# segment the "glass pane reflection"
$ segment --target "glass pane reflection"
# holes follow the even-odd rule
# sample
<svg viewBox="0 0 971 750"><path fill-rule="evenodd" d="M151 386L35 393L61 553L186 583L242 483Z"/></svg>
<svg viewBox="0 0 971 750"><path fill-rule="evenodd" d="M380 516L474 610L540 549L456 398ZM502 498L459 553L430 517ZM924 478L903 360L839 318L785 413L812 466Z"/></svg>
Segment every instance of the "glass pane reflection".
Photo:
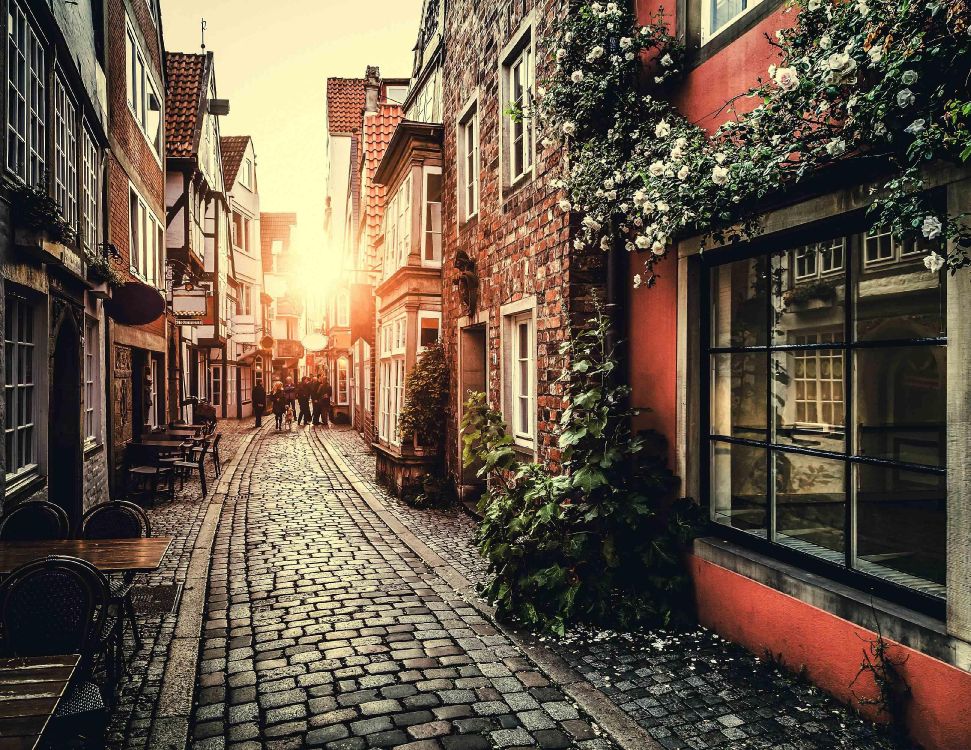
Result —
<svg viewBox="0 0 971 750"><path fill-rule="evenodd" d="M767 454L765 449L712 441L712 465L710 494L713 521L765 537L767 526L766 501L765 492L767 480Z"/></svg>
<svg viewBox="0 0 971 750"><path fill-rule="evenodd" d="M767 293L766 276L768 261L765 256L725 264L712 271L712 344L719 347L733 347L765 345L767 340Z"/></svg>
<svg viewBox="0 0 971 750"><path fill-rule="evenodd" d="M763 352L747 353L721 353L712 355L712 382L711 433L755 440L766 440L766 398L767 376L767 354Z"/></svg>
<svg viewBox="0 0 971 750"><path fill-rule="evenodd" d="M845 451L845 378L844 353L842 349L808 349L778 352L773 355L773 395L775 439L776 443L836 452Z"/></svg>
<svg viewBox="0 0 971 750"><path fill-rule="evenodd" d="M858 465L856 469L857 545L856 567L863 571L930 594L943 596L946 568L946 484L944 475L909 471L891 467Z"/></svg>
<svg viewBox="0 0 971 750"><path fill-rule="evenodd" d="M846 513L845 480L845 465L842 461L832 460L810 455L776 452L773 457L776 477L775 513L776 517L776 541L840 564L844 563L844 532Z"/></svg>

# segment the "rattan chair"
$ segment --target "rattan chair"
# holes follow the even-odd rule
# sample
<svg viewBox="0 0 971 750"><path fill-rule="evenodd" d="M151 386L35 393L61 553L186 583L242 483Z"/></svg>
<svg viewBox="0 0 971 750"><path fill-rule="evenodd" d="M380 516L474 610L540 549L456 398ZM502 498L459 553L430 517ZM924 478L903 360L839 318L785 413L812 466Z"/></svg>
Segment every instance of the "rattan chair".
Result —
<svg viewBox="0 0 971 750"><path fill-rule="evenodd" d="M70 523L64 510L53 503L45 500L31 500L16 505L0 517L0 540L7 541L61 540L69 537Z"/></svg>
<svg viewBox="0 0 971 750"><path fill-rule="evenodd" d="M94 664L109 644L115 626L107 622L109 593L107 580L98 570L85 561L70 557L53 556L23 565L0 584L0 652L12 656L46 656L75 653L81 656L77 676L59 705L46 733L48 743L58 747L61 738L67 740L81 735L95 740L103 733L107 717L106 707L101 690L93 681ZM106 664L112 669L112 658L106 653Z"/></svg>
<svg viewBox="0 0 971 750"><path fill-rule="evenodd" d="M140 507L130 502L120 500L102 503L91 508L81 519L79 537L85 539L120 539L146 537L151 536L151 525L147 515ZM135 574L131 572L109 577L110 603L118 605L123 623L126 619L131 627L136 646L140 649L142 642L131 595L135 580Z"/></svg>

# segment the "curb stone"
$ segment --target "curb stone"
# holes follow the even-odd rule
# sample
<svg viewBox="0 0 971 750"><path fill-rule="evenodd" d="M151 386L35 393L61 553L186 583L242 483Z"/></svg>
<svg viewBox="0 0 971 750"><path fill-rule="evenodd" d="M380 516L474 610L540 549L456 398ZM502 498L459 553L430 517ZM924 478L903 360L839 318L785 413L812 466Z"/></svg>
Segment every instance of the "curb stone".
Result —
<svg viewBox="0 0 971 750"><path fill-rule="evenodd" d="M384 504L351 469L341 454L315 432L314 438L367 504L380 518L433 572L444 580L472 606L487 618L514 643L554 682L593 719L622 750L663 750L662 746L642 727L553 651L539 642L533 634L525 630L496 620L496 609L481 599L472 583L425 544L392 514Z"/></svg>
<svg viewBox="0 0 971 750"><path fill-rule="evenodd" d="M158 704L146 747L161 750L181 750L187 747L194 694L210 567L215 534L224 501L239 484L235 477L243 458L250 448L253 441L267 426L244 437L232 459L222 467L222 472L210 491L207 510L192 549L177 615L174 635L162 677Z"/></svg>

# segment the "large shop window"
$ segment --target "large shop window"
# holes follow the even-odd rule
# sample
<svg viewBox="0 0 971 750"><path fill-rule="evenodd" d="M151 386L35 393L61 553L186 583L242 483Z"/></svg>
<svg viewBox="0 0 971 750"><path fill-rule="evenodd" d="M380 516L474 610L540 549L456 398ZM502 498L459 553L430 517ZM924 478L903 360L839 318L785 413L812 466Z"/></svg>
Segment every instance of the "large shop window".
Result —
<svg viewBox="0 0 971 750"><path fill-rule="evenodd" d="M7 169L21 180L32 186L42 184L44 179L46 146L46 63L44 46L18 1L10 0L8 8L7 80Z"/></svg>
<svg viewBox="0 0 971 750"><path fill-rule="evenodd" d="M25 298L7 293L5 303L5 397L6 401L5 436L6 480L8 485L12 479L36 469L37 463L36 407L35 379L37 368L35 308Z"/></svg>
<svg viewBox="0 0 971 750"><path fill-rule="evenodd" d="M941 274L929 272L921 262L928 248L897 247L886 232L878 230L710 267L709 363L709 497L713 521L855 574L865 574L929 597L945 596L946 473L945 466L946 388L945 294Z"/></svg>

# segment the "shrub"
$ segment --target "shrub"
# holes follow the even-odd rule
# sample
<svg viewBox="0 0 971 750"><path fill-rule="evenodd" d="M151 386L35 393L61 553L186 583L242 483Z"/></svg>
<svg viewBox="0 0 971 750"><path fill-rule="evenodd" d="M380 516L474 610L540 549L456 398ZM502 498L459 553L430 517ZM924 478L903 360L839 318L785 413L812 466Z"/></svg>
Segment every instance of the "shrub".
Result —
<svg viewBox="0 0 971 750"><path fill-rule="evenodd" d="M479 547L488 561L491 578L484 591L501 614L518 618L531 626L562 634L569 622L583 621L609 626L628 627L640 624L669 624L687 620L691 610L689 582L683 564L683 549L693 535L698 511L689 500L670 500L677 481L660 457L665 443L658 435L633 435L630 426L631 411L624 406L630 390L613 382L618 360L605 344L608 322L599 309L593 323L562 348L571 363L563 376L568 403L560 421L559 442L566 472L557 475L539 464L523 462L506 430L500 413L489 407L483 394L472 394L462 422L465 464L482 463L478 475L489 478L489 487L480 504L484 517L478 533Z"/></svg>
<svg viewBox="0 0 971 750"><path fill-rule="evenodd" d="M449 373L443 343L435 342L427 347L422 353L413 369L407 376L405 402L401 412L398 430L400 438L404 441L417 436L420 442L429 445L438 444L446 428L446 409L448 401Z"/></svg>

